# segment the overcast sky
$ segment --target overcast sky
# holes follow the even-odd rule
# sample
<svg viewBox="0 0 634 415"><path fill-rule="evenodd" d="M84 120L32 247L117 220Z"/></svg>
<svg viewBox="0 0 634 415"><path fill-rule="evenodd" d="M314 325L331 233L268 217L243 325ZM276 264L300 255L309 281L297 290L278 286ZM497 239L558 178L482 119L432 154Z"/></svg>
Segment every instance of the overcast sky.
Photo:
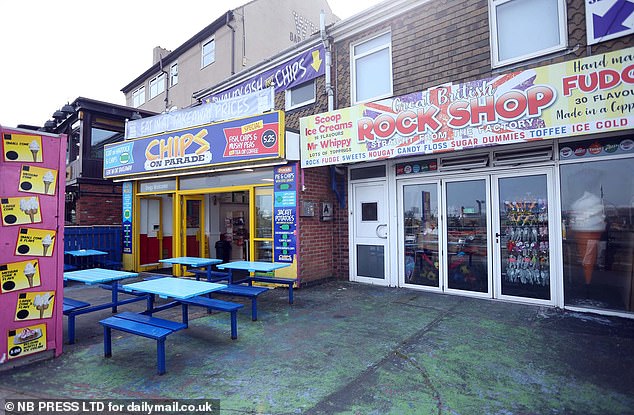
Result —
<svg viewBox="0 0 634 415"><path fill-rule="evenodd" d="M66 0L62 1L40 0L0 0L0 125L11 128L21 124L42 126L55 110L81 96L125 106L124 96L120 89L151 66L153 48L159 45L172 51L225 12L247 2L247 0L114 0L104 1ZM381 1L378 0L328 0L333 12L341 18L349 17Z"/></svg>

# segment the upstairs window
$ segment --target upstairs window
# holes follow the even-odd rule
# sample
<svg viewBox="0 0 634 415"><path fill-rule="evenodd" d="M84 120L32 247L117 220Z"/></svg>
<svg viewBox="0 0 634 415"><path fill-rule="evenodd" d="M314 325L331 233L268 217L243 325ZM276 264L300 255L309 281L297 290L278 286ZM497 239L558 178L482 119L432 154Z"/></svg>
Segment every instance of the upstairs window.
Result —
<svg viewBox="0 0 634 415"><path fill-rule="evenodd" d="M368 40L352 45L351 55L352 93L352 100L354 104L391 96L393 92L392 85L392 70L391 33L389 32L380 35Z"/></svg>
<svg viewBox="0 0 634 415"><path fill-rule="evenodd" d="M293 88L285 90L285 109L289 110L313 103L315 102L316 97L315 84L314 80L305 83Z"/></svg>
<svg viewBox="0 0 634 415"><path fill-rule="evenodd" d="M162 73L161 74L150 80L149 84L150 92L150 99L154 98L155 97L165 91L165 75L166 74Z"/></svg>
<svg viewBox="0 0 634 415"><path fill-rule="evenodd" d="M178 63L175 63L171 65L170 70L170 87L171 87L175 86L178 82Z"/></svg>
<svg viewBox="0 0 634 415"><path fill-rule="evenodd" d="M203 44L202 50L201 63L201 69L209 65L215 61L215 39L212 39Z"/></svg>
<svg viewBox="0 0 634 415"><path fill-rule="evenodd" d="M142 86L133 92L132 96L132 100L133 100L132 106L136 108L141 106L141 105L145 103L145 86Z"/></svg>
<svg viewBox="0 0 634 415"><path fill-rule="evenodd" d="M567 44L566 6L564 0L489 0L492 60L492 67L498 67L532 58L554 52L565 48Z"/></svg>

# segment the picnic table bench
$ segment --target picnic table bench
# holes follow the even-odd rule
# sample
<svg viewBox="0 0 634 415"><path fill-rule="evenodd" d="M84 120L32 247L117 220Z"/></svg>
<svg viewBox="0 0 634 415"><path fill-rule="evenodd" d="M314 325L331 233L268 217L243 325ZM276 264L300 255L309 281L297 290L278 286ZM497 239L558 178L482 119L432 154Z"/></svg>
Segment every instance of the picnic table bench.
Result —
<svg viewBox="0 0 634 415"><path fill-rule="evenodd" d="M162 375L166 372L165 351L165 340L167 336L179 330L186 328L185 324L140 314L136 314L131 312L125 312L107 318L99 322L104 328L104 355L107 359L112 356L112 344L111 331L113 329L133 334L152 339L157 341L157 364L158 374Z"/></svg>
<svg viewBox="0 0 634 415"><path fill-rule="evenodd" d="M188 326L188 307L189 305L205 307L209 310L216 310L230 313L231 325L231 338L235 340L237 337L237 311L245 306L243 304L235 303L202 296L193 297L179 300L182 305L183 323Z"/></svg>

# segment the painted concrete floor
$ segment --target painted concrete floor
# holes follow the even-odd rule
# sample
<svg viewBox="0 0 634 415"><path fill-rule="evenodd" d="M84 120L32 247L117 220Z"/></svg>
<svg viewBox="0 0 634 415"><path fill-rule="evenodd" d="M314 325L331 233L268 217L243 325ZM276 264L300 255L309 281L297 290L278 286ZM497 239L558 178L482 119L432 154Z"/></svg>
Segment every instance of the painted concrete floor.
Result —
<svg viewBox="0 0 634 415"><path fill-rule="evenodd" d="M110 314L106 311L77 317L78 343L66 346L63 357L0 373L0 398L34 397L79 398L195 398L220 399L221 414L445 414L460 415L483 414L515 415L542 414L634 414L634 320L568 312L547 308L343 282L330 282L296 291L295 305L289 306L286 289L277 288L260 297L259 320L252 323L248 305L239 314L239 339L231 341L228 314L209 314L199 308L190 313L190 328L171 335L167 341L167 372L163 377L156 374L156 342L118 332L113 333L113 358L104 360L101 328L97 322ZM106 298L109 293L97 288L80 285L67 288L76 299ZM179 319L178 308L156 315L165 318ZM125 310L141 311L142 302L120 307Z"/></svg>

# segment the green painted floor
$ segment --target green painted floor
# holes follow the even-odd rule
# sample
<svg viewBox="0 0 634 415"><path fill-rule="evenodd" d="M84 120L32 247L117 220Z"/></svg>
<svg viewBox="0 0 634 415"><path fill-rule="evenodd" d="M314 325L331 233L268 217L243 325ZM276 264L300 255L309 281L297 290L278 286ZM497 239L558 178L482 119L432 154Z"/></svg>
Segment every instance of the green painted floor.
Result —
<svg viewBox="0 0 634 415"><path fill-rule="evenodd" d="M0 373L0 396L24 395L63 398L195 398L220 399L221 414L518 414L634 414L634 321L525 305L342 282L331 282L297 291L294 306L287 303L287 290L278 288L260 297L259 320L252 323L248 305L239 313L239 340L231 341L228 314L207 314L200 308L190 315L190 328L170 336L167 341L167 374L156 376L155 341L116 332L113 336L113 358L104 360L101 328L96 322L110 313L106 311L77 317L78 344L66 347L63 357ZM110 295L97 287L75 286L67 288L78 299ZM157 316L177 319L180 311L173 309ZM124 310L141 310L141 302L120 308Z"/></svg>

